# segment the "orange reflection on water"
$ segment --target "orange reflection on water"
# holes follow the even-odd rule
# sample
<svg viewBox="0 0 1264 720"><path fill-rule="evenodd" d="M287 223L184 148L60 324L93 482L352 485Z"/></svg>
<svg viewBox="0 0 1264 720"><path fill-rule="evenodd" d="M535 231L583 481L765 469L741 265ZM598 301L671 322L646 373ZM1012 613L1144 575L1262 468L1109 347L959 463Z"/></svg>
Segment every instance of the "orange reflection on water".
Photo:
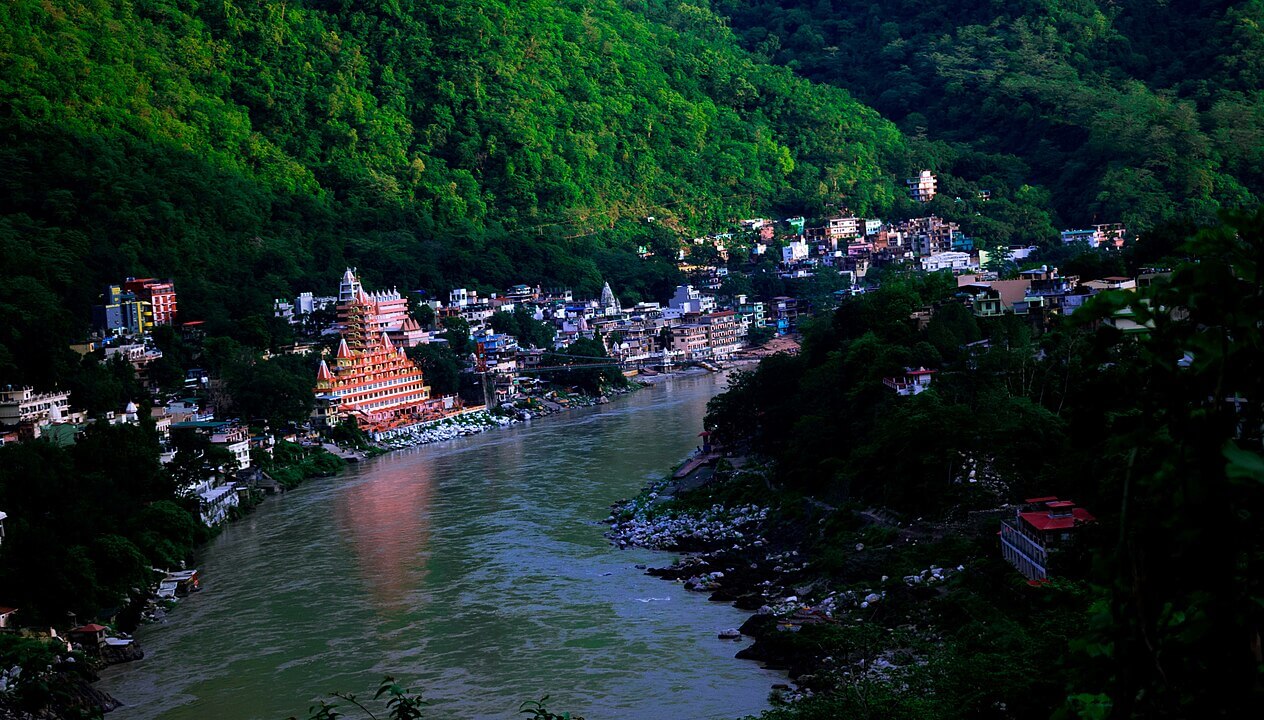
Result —
<svg viewBox="0 0 1264 720"><path fill-rule="evenodd" d="M334 503L334 514L341 536L349 542L355 555L359 572L380 611L393 613L410 610L418 602L409 595L419 589L426 575L430 551L430 505L433 489L430 465L408 452L375 460L371 479L348 485L338 493Z"/></svg>

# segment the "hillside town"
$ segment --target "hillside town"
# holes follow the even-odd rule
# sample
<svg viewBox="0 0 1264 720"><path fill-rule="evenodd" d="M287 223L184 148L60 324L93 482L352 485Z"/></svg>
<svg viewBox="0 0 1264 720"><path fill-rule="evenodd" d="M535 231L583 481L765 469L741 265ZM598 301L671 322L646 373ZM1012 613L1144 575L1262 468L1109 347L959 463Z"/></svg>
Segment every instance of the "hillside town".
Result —
<svg viewBox="0 0 1264 720"><path fill-rule="evenodd" d="M660 301L625 304L608 282L597 297L578 297L572 290L521 284L495 292L455 287L441 294L367 287L354 268L346 268L336 287L317 288L273 302L274 318L292 329L294 342L280 353L311 358L311 413L306 422L271 428L252 418L225 415L216 404L222 381L203 367L182 367L178 390L150 375L163 354L153 336L157 327L194 341L203 333L202 321L182 315L174 280L130 277L105 288L91 314L91 335L71 349L104 362L125 363L155 400L146 408L130 400L125 406L92 415L74 407L70 390L54 387L5 386L0 392L0 444L46 439L68 445L87 424L154 424L167 463L192 437L224 450L232 462L183 490L199 502L204 523L220 524L244 493L262 480L251 458L269 454L278 441L320 443L331 428L352 423L374 441L386 441L449 417L527 401L555 392L549 371L577 361L644 377L692 366L714 371L749 356L746 348L796 333L803 318L832 309L844 298L873 290L882 270L894 268L955 275L958 301L979 319L1014 314L1039 332L1059 316L1070 315L1094 294L1142 288L1162 275L1161 269L1131 277L1079 278L1042 263L1036 246L982 249L954 223L932 215L889 222L843 214L807 226L803 218L741 220L732 231L681 241L676 263L688 281ZM463 374L479 378L478 392L434 391L411 352L420 347L450 351ZM1063 231L1062 243L1094 249L1118 248L1127 231L1117 223ZM902 396L929 388L935 368L909 368L906 376L886 378L885 385ZM936 195L936 177L929 171L907 181L911 198L926 202ZM772 276L786 294L755 296L750 280ZM1110 322L1126 333L1146 332L1122 312ZM926 307L909 321L924 328L937 308ZM589 341L590 355L566 356L579 341Z"/></svg>
<svg viewBox="0 0 1264 720"><path fill-rule="evenodd" d="M1165 275L1161 268L1131 277L1080 278L1045 263L1037 246L983 248L956 224L933 215L890 221L843 214L808 223L801 217L738 220L729 231L680 241L675 260L684 282L656 301L624 302L609 281L595 297L527 282L502 289L460 287L438 292L372 286L351 266L332 285L273 300L272 319L293 340L264 352L259 363L280 363L287 357L306 370L306 415L279 422L240 413L225 376L203 362L173 366L162 347L203 342L206 323L181 311L176 280L133 276L104 288L91 314L91 334L71 347L87 361L124 369L151 400L131 399L116 409L92 412L76 406L72 390L56 387L4 386L0 393L0 445L44 441L71 447L89 427L123 425L151 428L158 438L159 456L202 524L213 529L241 515L264 497L292 487L285 464L329 457L328 462L355 461L375 452L466 434L596 401L630 379L646 383L683 371L719 372L777 351L795 351L799 329L811 316L830 312L846 299L877 290L886 272L952 275L957 291L950 301L979 319L1012 316L1039 335L1099 293L1136 291ZM1031 582L1047 582L1053 557L1093 515L1071 503L1052 497L1031 499L1001 524L999 553ZM64 640L115 663L140 656L128 635L91 622L62 633ZM200 588L197 568L155 568L153 595L141 618L162 617L162 607ZM1063 245L1104 253L1118 248L1127 231L1116 223L1063 231ZM930 388L939 368L919 366L881 380L896 396L915 396ZM928 172L908 181L910 197L922 203L936 195L935 176ZM924 330L943 306L923 307L908 317L909 328ZM1148 330L1123 311L1106 321L1126 334ZM22 626L20 608L2 607L0 618L9 629ZM576 379L582 369L597 373L587 384ZM0 542L6 514L0 511ZM987 350L984 340L969 350Z"/></svg>

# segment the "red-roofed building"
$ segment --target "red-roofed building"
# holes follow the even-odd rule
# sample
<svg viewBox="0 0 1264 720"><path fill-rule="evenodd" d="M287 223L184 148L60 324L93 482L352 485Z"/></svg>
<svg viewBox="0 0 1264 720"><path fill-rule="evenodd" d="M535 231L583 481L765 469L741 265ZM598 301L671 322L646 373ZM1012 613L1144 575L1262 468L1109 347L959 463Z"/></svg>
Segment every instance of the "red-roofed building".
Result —
<svg viewBox="0 0 1264 720"><path fill-rule="evenodd" d="M1029 499L1015 511L1014 518L1002 521L1000 540L1003 557L1030 580L1046 580L1049 575L1051 561L1072 544L1081 528L1095 521L1095 516L1071 501L1050 496Z"/></svg>
<svg viewBox="0 0 1264 720"><path fill-rule="evenodd" d="M99 654L105 642L106 627L98 624L88 624L69 630L69 637L72 642L79 644L88 652L94 654Z"/></svg>
<svg viewBox="0 0 1264 720"><path fill-rule="evenodd" d="M153 325L173 325L178 315L177 295L172 280L161 280L153 278L139 278L129 277L123 285L124 291L133 293L138 298L150 304L152 313Z"/></svg>

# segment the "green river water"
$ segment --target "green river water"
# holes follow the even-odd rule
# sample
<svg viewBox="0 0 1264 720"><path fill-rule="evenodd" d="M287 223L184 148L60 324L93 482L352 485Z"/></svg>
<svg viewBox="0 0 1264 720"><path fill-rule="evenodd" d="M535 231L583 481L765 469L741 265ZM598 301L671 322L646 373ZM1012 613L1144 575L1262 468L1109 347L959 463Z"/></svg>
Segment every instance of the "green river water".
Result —
<svg viewBox="0 0 1264 720"><path fill-rule="evenodd" d="M520 702L549 694L551 710L568 710L592 720L643 718L731 718L765 709L768 690L781 676L732 657L742 645L716 639L718 630L739 625L746 614L635 570L635 563L668 564L669 554L612 548L602 535L609 503L636 493L649 478L658 477L694 448L707 400L723 386L720 377L679 378L626 396L600 408L575 411L476 436L385 455L267 502L247 518L231 525L200 554L204 590L181 603L165 623L142 627L137 636L148 656L142 661L107 669L99 686L126 704L110 720L188 719L277 720L304 713L313 700L335 690L370 696L383 675L391 674L430 699L433 717L513 718Z"/></svg>

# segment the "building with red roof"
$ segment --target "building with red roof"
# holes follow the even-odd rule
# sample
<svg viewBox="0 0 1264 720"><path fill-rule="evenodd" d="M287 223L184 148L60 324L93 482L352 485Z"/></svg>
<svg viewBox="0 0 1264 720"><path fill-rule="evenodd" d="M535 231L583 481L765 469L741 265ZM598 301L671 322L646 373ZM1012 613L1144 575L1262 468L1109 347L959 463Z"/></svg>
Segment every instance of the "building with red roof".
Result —
<svg viewBox="0 0 1264 720"><path fill-rule="evenodd" d="M1095 516L1072 501L1050 496L1028 499L1015 510L1015 517L1002 521L1000 535L1001 550L1004 558L1030 580L1045 580L1049 576L1051 562L1074 542L1077 535L1084 526L1095 522Z"/></svg>

